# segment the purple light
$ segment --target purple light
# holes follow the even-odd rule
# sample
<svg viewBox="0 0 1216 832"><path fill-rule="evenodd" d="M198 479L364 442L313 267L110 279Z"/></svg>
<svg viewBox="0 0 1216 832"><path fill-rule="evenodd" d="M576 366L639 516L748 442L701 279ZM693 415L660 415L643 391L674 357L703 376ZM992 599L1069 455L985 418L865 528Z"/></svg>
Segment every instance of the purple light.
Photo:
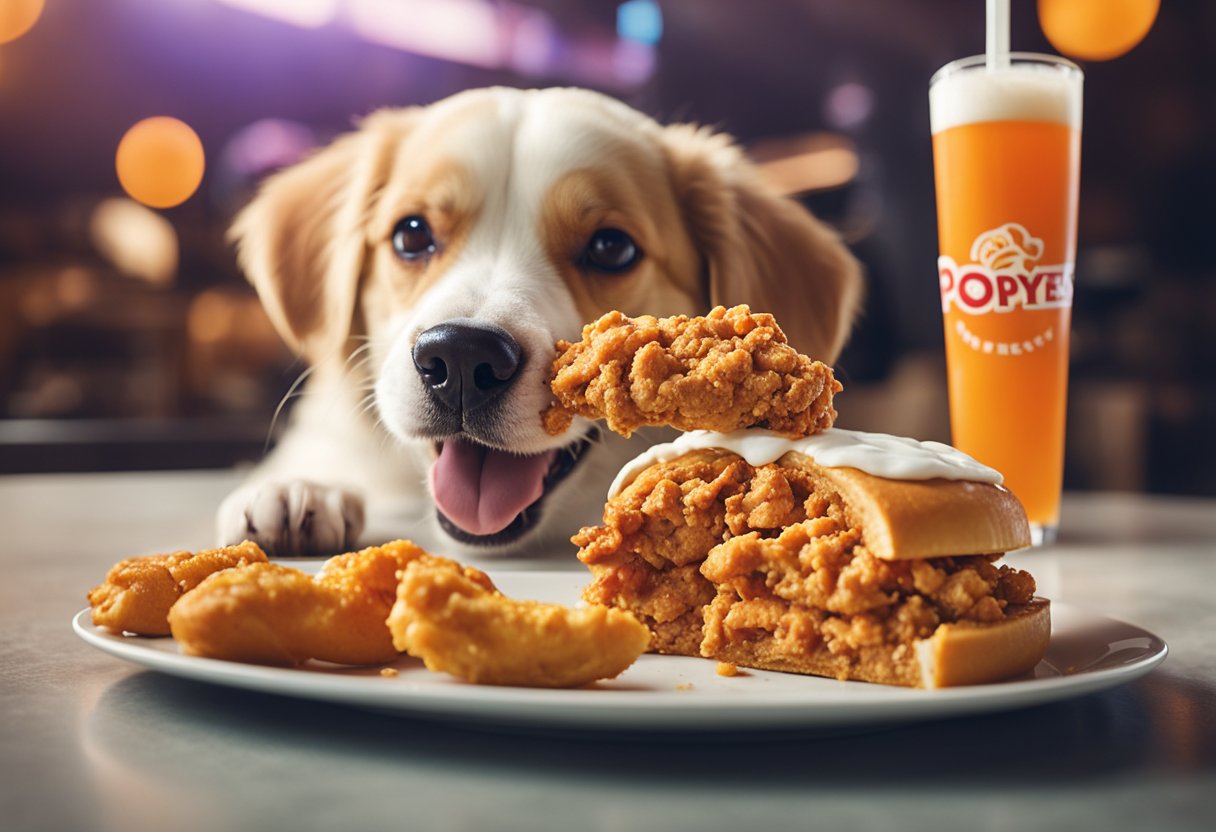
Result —
<svg viewBox="0 0 1216 832"><path fill-rule="evenodd" d="M850 129L858 127L866 121L872 113L874 105L874 95L870 88L858 82L847 82L837 86L829 92L823 106L825 118L830 125L838 129Z"/></svg>
<svg viewBox="0 0 1216 832"><path fill-rule="evenodd" d="M656 60L654 48L648 44L635 40L623 38L617 41L612 54L612 65L614 74L619 81L629 85L638 85L649 79L654 72Z"/></svg>
<svg viewBox="0 0 1216 832"><path fill-rule="evenodd" d="M278 119L263 119L246 126L233 135L223 150L223 162L240 176L253 178L297 162L318 144L313 132L299 123Z"/></svg>
<svg viewBox="0 0 1216 832"><path fill-rule="evenodd" d="M506 64L507 43L494 6L485 0L446 0L439 2L424 0L350 0L347 14L351 26L363 39L419 54L485 68L498 68Z"/></svg>
<svg viewBox="0 0 1216 832"><path fill-rule="evenodd" d="M516 20L510 48L510 65L521 74L532 77L543 76L552 71L559 48L559 40L556 28L550 16L541 10L522 10Z"/></svg>
<svg viewBox="0 0 1216 832"><path fill-rule="evenodd" d="M571 83L630 90L648 81L655 71L656 51L651 42L657 38L663 21L654 0L631 0L620 7L627 23L619 37L609 30L585 28L576 33L564 33L549 12L511 0L213 0L231 7L301 27L316 28L329 25L349 30L364 41L423 56L486 69L508 69L528 78L553 77Z"/></svg>
<svg viewBox="0 0 1216 832"><path fill-rule="evenodd" d="M339 0L218 0L223 4L305 28L317 28L328 24L335 18Z"/></svg>

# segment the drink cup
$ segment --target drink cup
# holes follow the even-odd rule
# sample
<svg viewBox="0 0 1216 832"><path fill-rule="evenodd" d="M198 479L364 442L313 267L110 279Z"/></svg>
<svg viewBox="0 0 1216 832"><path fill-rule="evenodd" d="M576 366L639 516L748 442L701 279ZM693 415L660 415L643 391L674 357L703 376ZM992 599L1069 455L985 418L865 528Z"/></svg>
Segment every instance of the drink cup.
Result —
<svg viewBox="0 0 1216 832"><path fill-rule="evenodd" d="M945 336L952 437L955 446L1005 474L1005 484L1025 505L1036 545L1056 539L1063 470L1070 322L1073 288L1080 152L1082 72L1075 64L1054 56L1012 53L1005 65L989 67L982 55L944 65L932 78L929 91L939 234L939 276Z"/></svg>

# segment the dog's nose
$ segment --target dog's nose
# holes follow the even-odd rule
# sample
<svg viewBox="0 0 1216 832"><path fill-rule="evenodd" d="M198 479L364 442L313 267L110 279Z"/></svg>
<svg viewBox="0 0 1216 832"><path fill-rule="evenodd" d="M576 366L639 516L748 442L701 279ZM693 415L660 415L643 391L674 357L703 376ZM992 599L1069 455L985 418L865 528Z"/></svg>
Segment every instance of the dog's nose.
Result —
<svg viewBox="0 0 1216 832"><path fill-rule="evenodd" d="M413 349L413 360L423 382L437 399L457 413L473 411L491 401L507 389L515 378L522 362L522 350L517 341L505 330L492 324L467 318L459 318L445 321L420 333Z"/></svg>

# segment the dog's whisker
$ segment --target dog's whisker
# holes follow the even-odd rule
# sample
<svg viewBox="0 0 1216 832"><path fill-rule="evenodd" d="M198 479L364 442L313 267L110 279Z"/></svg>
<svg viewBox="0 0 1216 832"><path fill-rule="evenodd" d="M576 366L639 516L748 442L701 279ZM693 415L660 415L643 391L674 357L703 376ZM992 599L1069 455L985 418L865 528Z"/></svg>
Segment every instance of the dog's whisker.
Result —
<svg viewBox="0 0 1216 832"><path fill-rule="evenodd" d="M373 345L371 340L353 350L343 363L340 369L340 377L344 382L359 373L369 365L371 357L370 350ZM348 408L352 405L348 398L340 392L342 385L338 385L329 401L325 412L327 417L332 415L334 407L339 403ZM356 382L352 385L355 390L359 391L371 388L372 382L368 379L362 383ZM358 411L357 405L353 410Z"/></svg>
<svg viewBox="0 0 1216 832"><path fill-rule="evenodd" d="M389 431L390 430L377 410L373 425L378 428L379 438L377 452L382 453L395 450L400 447L400 441Z"/></svg>
<svg viewBox="0 0 1216 832"><path fill-rule="evenodd" d="M377 402L374 392L365 396L358 402L357 409L357 415L361 417L366 415L377 407ZM377 423L379 423L379 416L377 413Z"/></svg>
<svg viewBox="0 0 1216 832"><path fill-rule="evenodd" d="M370 338L359 346L354 349L347 358L347 363L356 356L368 350L374 345Z"/></svg>
<svg viewBox="0 0 1216 832"><path fill-rule="evenodd" d="M670 441L672 437L671 432L668 428L657 426L643 426L635 431L635 434L645 441L647 445L652 445ZM601 441L603 441L603 435L601 431Z"/></svg>
<svg viewBox="0 0 1216 832"><path fill-rule="evenodd" d="M344 378L354 375L368 364L371 358L370 351L373 345L370 340L354 350L353 350L343 363L341 371Z"/></svg>
<svg viewBox="0 0 1216 832"><path fill-rule="evenodd" d="M313 372L314 366L309 366L300 373L278 403L274 411L267 433L263 449L263 456L268 452L278 420L287 402L295 396L302 385Z"/></svg>

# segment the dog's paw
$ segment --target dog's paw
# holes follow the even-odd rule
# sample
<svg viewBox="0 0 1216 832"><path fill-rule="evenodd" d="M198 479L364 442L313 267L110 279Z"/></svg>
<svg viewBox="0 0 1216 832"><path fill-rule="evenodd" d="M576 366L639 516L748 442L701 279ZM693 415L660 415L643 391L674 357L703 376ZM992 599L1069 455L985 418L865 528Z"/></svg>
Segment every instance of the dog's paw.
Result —
<svg viewBox="0 0 1216 832"><path fill-rule="evenodd" d="M243 486L228 496L221 505L217 517L217 528L220 545L229 545L252 539L271 557L301 557L330 555L354 549L364 526L364 505L361 497L348 490L298 480L293 481Z"/></svg>

